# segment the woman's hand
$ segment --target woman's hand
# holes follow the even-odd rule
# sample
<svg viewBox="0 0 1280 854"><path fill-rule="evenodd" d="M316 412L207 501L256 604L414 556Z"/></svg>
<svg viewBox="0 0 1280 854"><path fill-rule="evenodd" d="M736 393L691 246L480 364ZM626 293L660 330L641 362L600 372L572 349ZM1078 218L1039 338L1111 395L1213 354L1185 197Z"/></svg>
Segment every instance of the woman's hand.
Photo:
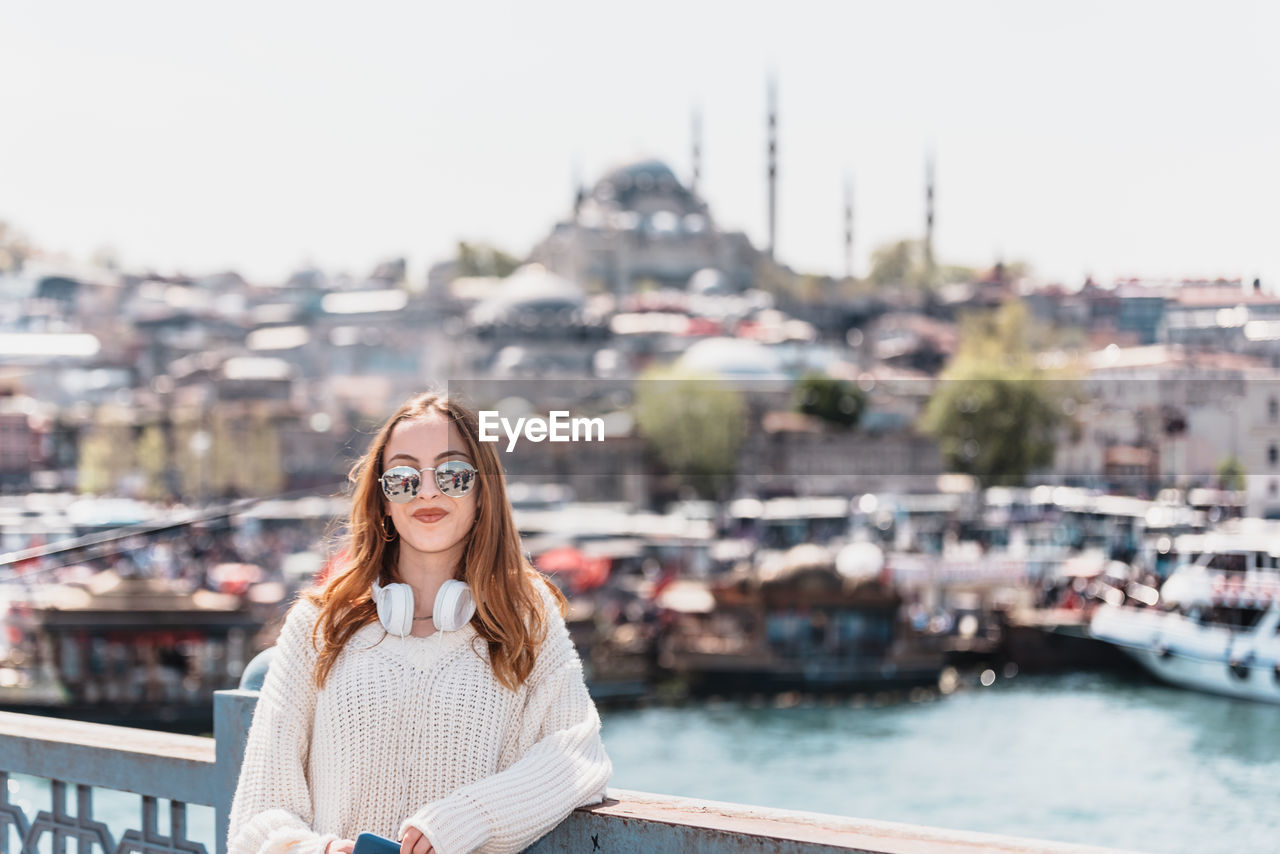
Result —
<svg viewBox="0 0 1280 854"><path fill-rule="evenodd" d="M401 845L401 854L435 854L435 850L428 839L421 831L414 827L410 827L407 831Z"/></svg>
<svg viewBox="0 0 1280 854"><path fill-rule="evenodd" d="M346 839L336 839L331 841L326 845L325 854L352 854L355 844L354 840Z"/></svg>

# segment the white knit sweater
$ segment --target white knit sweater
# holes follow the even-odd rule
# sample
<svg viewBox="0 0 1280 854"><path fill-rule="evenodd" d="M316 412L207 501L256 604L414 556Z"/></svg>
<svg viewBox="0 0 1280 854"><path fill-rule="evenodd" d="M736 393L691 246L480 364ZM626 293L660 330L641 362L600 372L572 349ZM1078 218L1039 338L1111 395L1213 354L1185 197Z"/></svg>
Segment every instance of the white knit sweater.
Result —
<svg viewBox="0 0 1280 854"><path fill-rule="evenodd" d="M422 638L388 635L377 621L357 631L336 660L323 690L315 690L312 674L317 656L310 635L320 609L302 598L289 611L255 710L229 821L227 854L322 854L329 841L369 831L398 841L411 825L423 831L439 854L519 852L556 826L576 807L601 801L612 770L600 736L600 719L584 684L580 660L548 592L543 594L548 632L530 676L515 693L498 683L489 664L487 647L471 626Z"/></svg>

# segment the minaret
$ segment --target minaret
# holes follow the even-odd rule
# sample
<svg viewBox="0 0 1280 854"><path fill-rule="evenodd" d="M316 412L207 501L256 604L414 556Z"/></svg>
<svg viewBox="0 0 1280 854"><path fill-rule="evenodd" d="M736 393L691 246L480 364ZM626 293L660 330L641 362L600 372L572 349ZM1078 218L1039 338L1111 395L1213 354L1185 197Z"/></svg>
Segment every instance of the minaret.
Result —
<svg viewBox="0 0 1280 854"><path fill-rule="evenodd" d="M844 215L845 233L844 237L845 259L845 279L853 279L853 251L854 247L853 226L852 179L846 176L844 188Z"/></svg>
<svg viewBox="0 0 1280 854"><path fill-rule="evenodd" d="M702 144L702 125L700 109L695 108L692 118L692 173L690 191L696 199L699 195L699 190L701 174Z"/></svg>
<svg viewBox="0 0 1280 854"><path fill-rule="evenodd" d="M924 259L927 271L932 274L935 262L933 249L935 182L935 168L933 152L929 152L926 162L926 215L924 245Z"/></svg>
<svg viewBox="0 0 1280 854"><path fill-rule="evenodd" d="M575 189L573 212L573 220L576 225L579 221L581 208L586 196L586 190L583 182L581 164L576 157L573 163L572 183Z"/></svg>
<svg viewBox="0 0 1280 854"><path fill-rule="evenodd" d="M776 245L776 227L777 223L776 200L777 166L777 105L776 78L771 76L768 83L768 114L767 123L768 145L768 236L767 255L773 261Z"/></svg>

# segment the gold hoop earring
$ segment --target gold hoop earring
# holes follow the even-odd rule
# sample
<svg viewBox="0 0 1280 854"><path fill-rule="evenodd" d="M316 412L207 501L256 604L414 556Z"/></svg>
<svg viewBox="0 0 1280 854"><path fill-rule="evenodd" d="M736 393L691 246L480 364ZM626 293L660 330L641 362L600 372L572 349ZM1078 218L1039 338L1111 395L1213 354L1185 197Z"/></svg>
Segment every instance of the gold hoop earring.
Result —
<svg viewBox="0 0 1280 854"><path fill-rule="evenodd" d="M381 537L384 542L390 543L396 539L397 533L395 529L390 516L384 516L384 522L381 533Z"/></svg>

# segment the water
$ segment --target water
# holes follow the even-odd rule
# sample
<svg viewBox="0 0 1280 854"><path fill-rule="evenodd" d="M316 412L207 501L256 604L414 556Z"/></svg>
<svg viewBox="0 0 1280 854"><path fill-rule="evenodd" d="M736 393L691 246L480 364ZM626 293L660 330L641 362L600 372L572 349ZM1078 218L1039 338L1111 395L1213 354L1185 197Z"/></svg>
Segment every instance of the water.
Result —
<svg viewBox="0 0 1280 854"><path fill-rule="evenodd" d="M1156 852L1272 851L1280 846L1280 707L1220 698L1108 676L1081 674L1063 677L1021 677L927 702L857 708L850 705L779 708L736 703L604 712L604 732L617 787L732 802Z"/></svg>
<svg viewBox="0 0 1280 854"><path fill-rule="evenodd" d="M1062 677L1020 677L926 702L855 708L849 703L778 708L741 703L696 704L678 708L603 711L605 742L615 767L613 787L731 802L1132 849L1160 854L1278 850L1280 835L1280 708L1188 692L1120 677L1080 674ZM140 826L140 799L134 794L95 792L95 814L110 826L117 842L126 828ZM30 816L49 807L47 783L15 775L10 795ZM210 808L188 808L189 836L213 849L213 814ZM160 832L167 833L168 805L161 803Z"/></svg>

